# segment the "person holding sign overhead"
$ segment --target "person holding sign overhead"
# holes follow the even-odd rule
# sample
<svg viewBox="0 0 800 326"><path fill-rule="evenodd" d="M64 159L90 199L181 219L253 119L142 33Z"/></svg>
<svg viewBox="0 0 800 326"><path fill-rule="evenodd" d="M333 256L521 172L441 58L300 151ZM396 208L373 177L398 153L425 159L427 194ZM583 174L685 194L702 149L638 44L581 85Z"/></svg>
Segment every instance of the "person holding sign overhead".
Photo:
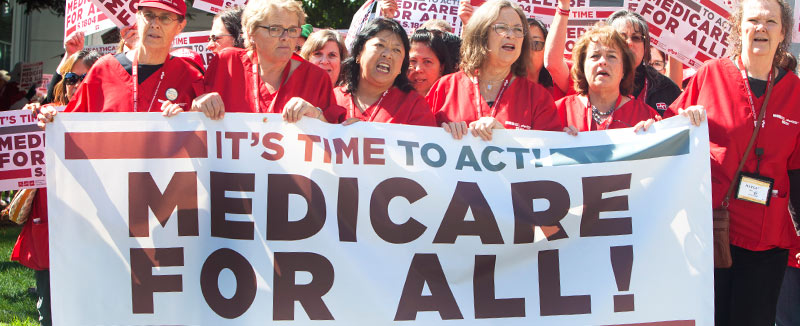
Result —
<svg viewBox="0 0 800 326"><path fill-rule="evenodd" d="M480 6L474 13L464 28L461 52L461 71L442 77L433 85L426 98L436 117L437 123L459 140L469 131L485 140L491 140L493 129L562 130L552 97L546 89L527 79L527 71L530 60L530 39L528 35L528 25L523 11L516 3L506 0L491 0Z"/></svg>
<svg viewBox="0 0 800 326"><path fill-rule="evenodd" d="M359 121L378 122L434 126L435 120L424 98L415 91L408 78L410 44L405 31L397 21L380 17L367 23L354 40L352 57L348 58L343 65L344 86L335 88L337 103L346 109L346 117L349 123Z"/></svg>
<svg viewBox="0 0 800 326"><path fill-rule="evenodd" d="M572 57L575 63L570 71L575 82L575 88L578 94L568 96L555 102L563 125L578 132L634 127L634 132L641 128L645 130L656 120L660 120L660 115L642 101L628 97L633 89L634 73L634 56L622 37L610 26L598 25L579 38L574 48Z"/></svg>
<svg viewBox="0 0 800 326"><path fill-rule="evenodd" d="M774 325L777 301L788 257L788 248L800 248L800 239L795 232L788 209L789 180L787 171L800 168L800 111L792 104L800 102L800 80L794 73L781 68L781 63L787 55L792 35L792 16L790 6L783 0L744 0L731 18L731 25L729 57L708 61L699 69L682 94L670 107L664 116L687 115L697 125L707 116L710 136L712 196L714 211L715 273L715 325Z"/></svg>
<svg viewBox="0 0 800 326"><path fill-rule="evenodd" d="M325 71L294 53L296 38L300 36L302 26L306 16L299 1L291 0L255 0L248 2L242 15L243 30L246 49L228 48L220 52L218 56L211 61L206 72L205 89L207 93L197 98L192 105L192 110L203 112L212 119L221 119L225 112L281 113L286 121L295 122L305 116L325 121L337 121L344 115L343 108L336 106L331 80Z"/></svg>
<svg viewBox="0 0 800 326"><path fill-rule="evenodd" d="M64 112L161 112L166 116L172 116L188 108L194 98L203 91L202 81L203 75L186 61L169 55L172 41L185 27L186 4L181 0L141 0L137 5L137 25L139 38L136 48L126 53L104 56L95 65L86 77L74 98ZM46 122L51 121L55 111L44 108L42 120Z"/></svg>

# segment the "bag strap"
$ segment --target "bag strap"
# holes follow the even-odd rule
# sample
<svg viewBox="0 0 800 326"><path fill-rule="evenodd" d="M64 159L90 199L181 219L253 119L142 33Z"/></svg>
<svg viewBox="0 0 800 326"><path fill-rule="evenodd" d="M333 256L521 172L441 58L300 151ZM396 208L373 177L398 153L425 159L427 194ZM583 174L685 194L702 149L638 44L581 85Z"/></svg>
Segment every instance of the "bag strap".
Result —
<svg viewBox="0 0 800 326"><path fill-rule="evenodd" d="M735 173L733 180L737 180L745 164L747 158L756 140L764 118L766 113L766 109L773 87L774 81L773 81L767 85L766 97L762 104L760 112L756 122L754 131L747 147ZM732 181L726 194L723 200L722 207L727 208L729 205L729 200L735 187L736 183Z"/></svg>

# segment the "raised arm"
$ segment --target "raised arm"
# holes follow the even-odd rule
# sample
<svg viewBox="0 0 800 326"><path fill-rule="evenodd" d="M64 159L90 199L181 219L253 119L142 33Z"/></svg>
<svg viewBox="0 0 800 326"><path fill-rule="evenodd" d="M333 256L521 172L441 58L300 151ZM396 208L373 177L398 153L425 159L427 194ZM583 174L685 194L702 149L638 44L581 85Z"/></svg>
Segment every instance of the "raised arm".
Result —
<svg viewBox="0 0 800 326"><path fill-rule="evenodd" d="M564 57L564 51L566 40L567 31L568 15L570 8L570 0L558 0L558 8L545 42L545 67L552 77L555 86L559 88L562 92L567 93L570 83L570 73Z"/></svg>

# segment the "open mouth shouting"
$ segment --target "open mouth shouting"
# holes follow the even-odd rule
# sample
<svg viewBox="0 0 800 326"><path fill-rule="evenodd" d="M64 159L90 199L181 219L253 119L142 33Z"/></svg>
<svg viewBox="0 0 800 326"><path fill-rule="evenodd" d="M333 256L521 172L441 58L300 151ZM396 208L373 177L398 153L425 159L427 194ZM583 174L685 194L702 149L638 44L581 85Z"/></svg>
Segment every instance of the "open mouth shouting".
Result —
<svg viewBox="0 0 800 326"><path fill-rule="evenodd" d="M391 66L389 63L383 62L379 62L376 67L376 69L378 72L389 73L391 72Z"/></svg>
<svg viewBox="0 0 800 326"><path fill-rule="evenodd" d="M505 43L507 44L503 44L501 47L502 50L513 52L516 48L516 45L512 43Z"/></svg>

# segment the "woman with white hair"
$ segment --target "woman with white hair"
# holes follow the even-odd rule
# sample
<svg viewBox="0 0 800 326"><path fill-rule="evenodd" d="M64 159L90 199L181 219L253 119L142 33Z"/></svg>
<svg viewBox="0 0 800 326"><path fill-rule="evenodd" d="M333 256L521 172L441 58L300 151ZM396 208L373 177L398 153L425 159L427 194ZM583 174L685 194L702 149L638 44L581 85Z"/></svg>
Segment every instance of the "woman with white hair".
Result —
<svg viewBox="0 0 800 326"><path fill-rule="evenodd" d="M246 6L242 16L243 30L246 49L226 48L209 65L205 78L205 94L197 98L192 105L192 110L204 112L211 119L221 119L225 112L282 113L287 122L295 122L305 116L326 121L340 121L345 111L336 104L330 77L325 71L294 53L296 38L300 36L302 26L306 16L299 1L291 0L251 0Z"/></svg>

